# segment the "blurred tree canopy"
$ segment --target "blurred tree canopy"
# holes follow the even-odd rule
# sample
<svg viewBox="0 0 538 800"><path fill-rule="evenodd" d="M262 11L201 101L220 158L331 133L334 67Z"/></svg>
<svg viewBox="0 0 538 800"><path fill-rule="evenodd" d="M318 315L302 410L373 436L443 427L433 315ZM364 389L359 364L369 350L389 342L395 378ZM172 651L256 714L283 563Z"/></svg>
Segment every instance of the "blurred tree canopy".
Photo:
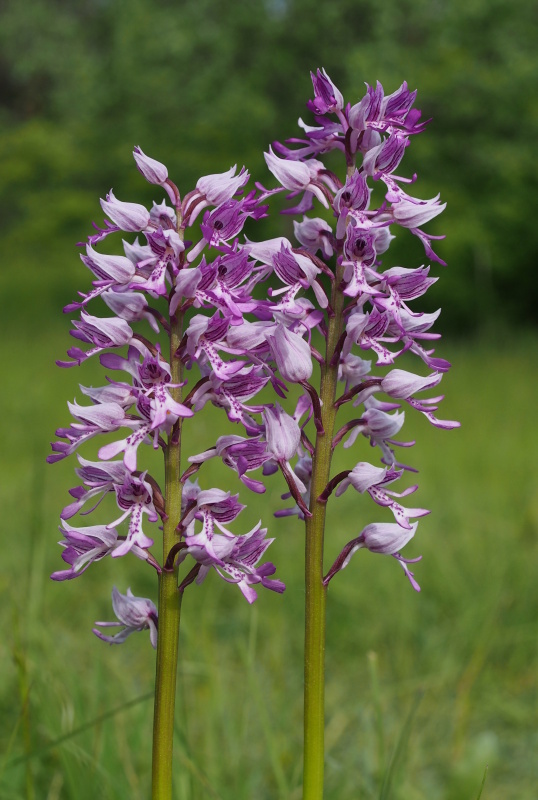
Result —
<svg viewBox="0 0 538 800"><path fill-rule="evenodd" d="M271 141L297 135L296 121L311 94L309 71L323 65L349 101L356 102L364 91L363 83L380 80L388 93L405 81L419 90L417 105L432 122L424 135L413 140L401 168L403 174L419 173L415 194L427 198L441 190L448 210L427 230L450 235L437 249L451 270L439 287L436 299L444 307L444 327L470 331L491 320L507 324L532 322L537 288L538 226L530 222L538 186L538 162L535 156L538 129L537 58L538 5L527 0L359 0L85 0L28 0L23 4L8 0L0 14L0 221L6 256L3 273L15 263L31 265L33 286L57 302L71 296L76 282L66 257L76 240L85 237L91 219L103 219L97 201L112 185L119 199L144 200L154 196L132 165L133 144L166 164L184 192L192 187L198 176L245 163L257 180L273 185L261 155ZM405 266L418 266L425 258L413 242L400 242L394 255ZM29 281L19 269L20 299ZM269 232L273 234L290 220L280 218ZM524 270L523 292L516 278Z"/></svg>

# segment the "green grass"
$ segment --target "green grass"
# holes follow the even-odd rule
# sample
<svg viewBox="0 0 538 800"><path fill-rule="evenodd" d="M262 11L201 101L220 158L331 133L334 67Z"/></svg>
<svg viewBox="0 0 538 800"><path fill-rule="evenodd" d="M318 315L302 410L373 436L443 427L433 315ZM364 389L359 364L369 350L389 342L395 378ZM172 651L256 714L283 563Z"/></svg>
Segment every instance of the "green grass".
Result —
<svg viewBox="0 0 538 800"><path fill-rule="evenodd" d="M488 765L482 800L535 800L537 784L537 636L538 479L534 379L538 337L531 336L503 344L482 342L445 344L442 352L456 365L442 384L447 394L442 417L461 419L462 429L448 434L432 429L422 417L409 412L404 432L418 444L405 454L420 471L416 504L434 509L422 522L406 554L425 557L415 570L423 593L413 593L396 561L361 551L330 586L328 612L327 671L327 800L476 800ZM122 647L108 648L90 633L94 620L111 618L110 587L155 597L154 574L134 558L97 563L79 580L57 585L47 576L61 565L57 529L59 512L74 481L72 459L48 467L43 463L54 428L67 422L66 400L74 396L77 381L100 386L99 369L89 364L77 372L57 370L52 362L68 347L64 325L44 329L34 320L26 334L4 329L1 344L6 383L2 396L2 493L3 545L0 575L2 630L0 657L0 797L45 800L145 800L149 793L154 654L145 636L134 636ZM300 799L302 712L302 530L295 520L271 520L282 486L275 476L264 499L242 492L252 503L240 519L239 533L262 517L278 537L270 554L288 588L282 597L266 591L251 609L236 589L210 576L204 586L188 589L184 602L176 745L177 800L249 800ZM330 508L327 562L378 513L351 489ZM215 416L192 432L191 448L198 451L213 444ZM338 468L352 465L367 453L360 445L339 455ZM206 487L221 479L217 465L211 465L200 480ZM232 475L226 487L238 491Z"/></svg>

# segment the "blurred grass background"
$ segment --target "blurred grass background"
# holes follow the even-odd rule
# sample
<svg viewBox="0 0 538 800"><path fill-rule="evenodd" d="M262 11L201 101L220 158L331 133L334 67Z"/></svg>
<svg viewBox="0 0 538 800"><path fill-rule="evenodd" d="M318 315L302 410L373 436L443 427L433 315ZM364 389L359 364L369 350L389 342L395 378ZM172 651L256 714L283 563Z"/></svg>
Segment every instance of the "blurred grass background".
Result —
<svg viewBox="0 0 538 800"><path fill-rule="evenodd" d="M345 0L314 4L311 0L152 2L32 0L4 5L0 13L0 198L2 241L0 344L4 374L0 487L5 542L0 570L2 636L0 645L0 798L142 800L148 796L154 653L140 635L119 648L107 648L89 632L95 619L110 619L110 585L155 597L153 575L134 559L98 563L79 580L61 585L47 579L60 564L57 518L73 482L74 461L44 466L54 429L69 420L64 402L77 392L77 383L102 385L96 364L65 372L53 366L69 345L62 306L88 285L74 246L101 217L97 199L112 186L120 199L146 201L153 197L131 164L132 145L167 163L184 192L200 175L245 162L258 180L267 181L261 152L272 139L296 135L295 121L311 92L308 71L322 65L353 103L362 93L362 82L380 79L391 92L405 79L419 90L418 107L435 122L413 143L404 162L406 175L418 171L417 194L426 198L441 190L449 205L434 231L449 234L438 250L450 265L427 298L425 311L444 306L438 329L448 334L438 351L455 365L442 384L447 394L442 416L462 420L460 432L434 431L419 415L407 414L406 437L418 439L410 459L420 470L417 503L435 512L421 523L409 555L424 554L416 571L423 593L413 593L395 562L361 552L330 587L327 654L327 799L475 800L486 765L490 768L483 798L533 800L537 797L537 544L536 307L538 228L530 222L537 189L536 6L526 0L511 3L453 0L448 3ZM213 580L187 593L184 604L180 690L177 719L177 796L180 800L299 798L302 697L302 533L294 520L270 521L283 487L274 477L262 505L257 498L239 519L241 532L262 518L278 535L271 556L288 588L282 598L267 592L249 609L236 589ZM331 510L328 560L369 521L370 505L349 490ZM193 452L212 445L219 424L211 413L190 435ZM390 252L394 263L417 267L424 255L403 237ZM238 487L212 464L202 476L203 485ZM258 237L289 231L289 219L275 220ZM382 782L396 750L391 786Z"/></svg>

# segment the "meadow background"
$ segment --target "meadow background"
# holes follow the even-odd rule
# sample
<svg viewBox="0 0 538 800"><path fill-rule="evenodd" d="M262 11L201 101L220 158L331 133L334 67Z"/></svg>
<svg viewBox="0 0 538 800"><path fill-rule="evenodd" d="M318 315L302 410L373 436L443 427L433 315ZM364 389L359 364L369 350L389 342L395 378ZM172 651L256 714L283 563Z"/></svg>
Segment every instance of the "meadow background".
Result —
<svg viewBox="0 0 538 800"><path fill-rule="evenodd" d="M107 648L90 633L95 619L110 619L110 585L155 598L153 575L134 559L97 564L78 580L58 585L47 578L61 563L57 524L73 480L74 459L47 468L44 462L55 428L69 420L65 402L77 393L77 383L101 385L97 364L66 372L53 366L70 344L62 306L88 285L75 245L102 216L97 200L112 186L120 199L147 202L154 196L132 164L132 145L165 162L184 192L199 176L245 162L256 179L269 182L261 154L271 140L296 135L295 123L312 91L308 71L322 65L352 103L378 78L390 92L405 79L420 91L417 106L435 120L406 153L405 174L418 171L417 194L428 198L440 191L448 209L428 230L449 234L438 250L450 266L433 270L441 279L424 300L425 311L442 305L440 354L455 364L442 385L447 395L442 416L462 420L461 430L443 434L409 412L404 432L417 440L410 459L420 470L417 504L434 510L421 524L408 554L424 556L416 571L423 593L415 595L392 561L361 552L332 584L329 596L327 658L327 800L475 800L487 764L484 800L534 800L538 795L537 630L538 481L536 408L538 232L533 213L538 185L536 87L538 11L532 2L352 0L271 0L239 3L213 0L88 0L73 5L55 0L5 3L0 13L0 223L2 244L0 342L3 373L0 487L4 546L0 566L0 796L3 800L146 799L149 785L154 654L142 635L121 647ZM271 553L288 588L282 598L268 592L250 609L235 588L213 579L187 592L184 603L177 725L177 800L292 800L300 798L302 707L302 533L294 520L270 521L282 488L275 477L261 505L258 497L241 516L242 531L262 517L278 536ZM371 519L368 503L349 491L333 506L329 523L328 560ZM213 444L220 419L210 412L190 435L193 452ZM422 264L421 250L400 236L389 258L407 267ZM256 236L289 235L290 218L275 218ZM213 464L203 481L224 485ZM342 454L336 467L352 466Z"/></svg>

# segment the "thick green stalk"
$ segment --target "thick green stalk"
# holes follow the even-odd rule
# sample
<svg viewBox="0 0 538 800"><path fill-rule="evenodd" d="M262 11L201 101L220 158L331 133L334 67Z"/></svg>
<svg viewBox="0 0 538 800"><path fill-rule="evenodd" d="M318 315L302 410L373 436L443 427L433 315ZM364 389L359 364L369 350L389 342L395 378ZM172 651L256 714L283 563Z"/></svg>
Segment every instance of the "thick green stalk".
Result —
<svg viewBox="0 0 538 800"><path fill-rule="evenodd" d="M324 754L324 713L325 623L326 589L323 585L323 562L326 504L317 500L329 481L336 410L334 406L338 373L338 364L330 365L342 331L344 297L339 288L342 277L338 269L332 295L332 307L335 315L329 319L325 364L322 368L320 393L324 433L318 433L313 457L310 510L313 515L306 520L306 544L305 577L306 600L305 607L305 673L304 696L304 755L303 800L321 800L323 796Z"/></svg>
<svg viewBox="0 0 538 800"><path fill-rule="evenodd" d="M153 735L152 800L172 800L173 741L179 630L182 593L178 592L177 569L167 572L163 571L159 578L159 613ZM171 548L180 539L176 529L181 516L181 424L181 416L169 438L165 453L165 509L167 517L163 527L163 565ZM173 324L170 340L170 356L171 380L173 384L181 383L181 364L173 355L180 344L182 332L182 318ZM175 401L181 402L181 386L170 390Z"/></svg>

